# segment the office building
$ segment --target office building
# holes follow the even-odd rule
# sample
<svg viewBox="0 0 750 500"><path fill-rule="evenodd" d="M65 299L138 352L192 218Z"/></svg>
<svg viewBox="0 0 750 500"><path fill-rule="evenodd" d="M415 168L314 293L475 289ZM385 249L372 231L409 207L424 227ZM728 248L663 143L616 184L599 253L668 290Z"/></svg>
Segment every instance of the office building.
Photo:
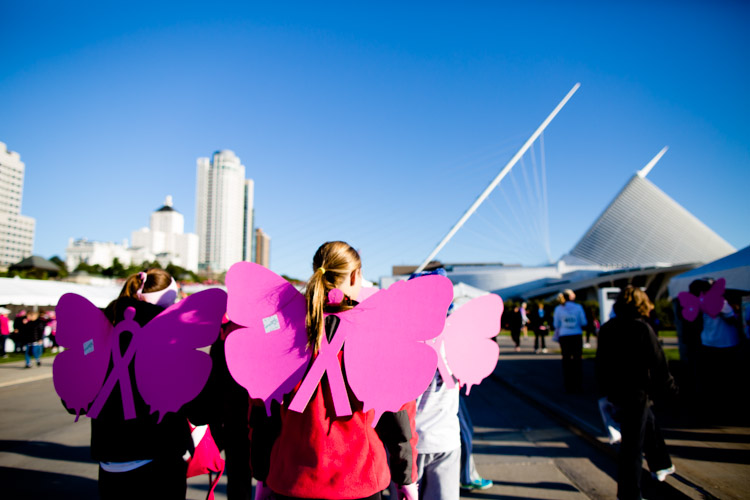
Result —
<svg viewBox="0 0 750 500"><path fill-rule="evenodd" d="M252 257L252 239L247 236L252 235L253 191L253 184L245 178L245 167L235 153L229 150L222 150L214 153L211 158L197 158L196 216L196 229L199 239L199 269L209 272L221 273L227 270L233 263Z"/></svg>
<svg viewBox="0 0 750 500"><path fill-rule="evenodd" d="M153 255L162 267L172 264L194 272L198 272L198 262L199 240L197 234L184 232L184 216L178 211L173 208L173 201L171 196L167 196L163 206L151 214L150 225L132 233L132 250L135 254L139 252L145 255Z"/></svg>
<svg viewBox="0 0 750 500"><path fill-rule="evenodd" d="M255 255L256 253L254 262L268 268L270 267L270 236L264 232L261 228L257 228L255 232Z"/></svg>
<svg viewBox="0 0 750 500"><path fill-rule="evenodd" d="M0 142L0 267L7 267L20 261L32 255L35 227L35 219L21 214L22 198L25 169L25 165L20 159L20 155L16 152L9 151L5 143Z"/></svg>
<svg viewBox="0 0 750 500"><path fill-rule="evenodd" d="M139 263L149 259L150 255L146 256L141 256L141 259L135 260L133 254L129 249L127 240L123 240L123 243L91 241L84 238L76 239L70 237L65 253L65 258L66 268L72 272L82 263L92 266L98 265L105 269L110 267L116 258L123 266L128 267L134 262Z"/></svg>

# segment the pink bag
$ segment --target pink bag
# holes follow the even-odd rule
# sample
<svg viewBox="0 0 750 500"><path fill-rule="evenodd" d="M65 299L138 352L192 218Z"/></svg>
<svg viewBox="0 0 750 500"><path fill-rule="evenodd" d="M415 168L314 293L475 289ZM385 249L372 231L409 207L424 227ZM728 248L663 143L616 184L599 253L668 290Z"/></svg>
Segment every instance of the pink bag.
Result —
<svg viewBox="0 0 750 500"><path fill-rule="evenodd" d="M210 429L207 425L197 427L190 424L195 450L194 455L187 460L188 464L187 475L188 478L200 475L214 472L218 473L217 477L211 482L211 486L206 500L214 500L214 491L223 473L225 466L225 461L221 458L219 450L211 434Z"/></svg>

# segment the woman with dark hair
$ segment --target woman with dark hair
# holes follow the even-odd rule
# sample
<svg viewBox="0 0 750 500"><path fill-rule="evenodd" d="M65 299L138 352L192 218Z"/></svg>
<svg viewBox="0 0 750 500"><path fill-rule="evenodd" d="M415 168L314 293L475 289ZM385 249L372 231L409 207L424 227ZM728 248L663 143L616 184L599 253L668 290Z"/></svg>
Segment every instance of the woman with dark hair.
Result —
<svg viewBox="0 0 750 500"><path fill-rule="evenodd" d="M161 416L151 410L137 389L134 369L132 363L129 367L136 414L135 418L126 420L123 415L123 404L118 392L117 397L109 397L97 417L91 419L91 454L93 459L99 463L99 493L103 500L136 498L140 496L164 499L185 499L187 486L186 477L188 465L183 456L194 449L188 419L195 423L205 423L208 418L202 413L195 412L197 403L185 405L178 413L169 412ZM140 325L144 326L175 301L178 295L178 286L169 273L160 269L151 269L130 276L126 281L119 296L105 308L104 314L114 326L125 319L125 312L129 307L135 310L134 320ZM131 336L122 335L120 350L126 350ZM115 366L110 361L110 370Z"/></svg>
<svg viewBox="0 0 750 500"><path fill-rule="evenodd" d="M641 499L640 485L643 454L645 454L649 468L658 480L662 481L675 470L651 408L652 400L674 395L677 389L669 370L662 348L647 320L653 305L644 291L628 285L619 295L614 306L616 316L601 327L596 358L596 377L600 392L616 407L615 417L621 425L622 440L618 458L618 500Z"/></svg>

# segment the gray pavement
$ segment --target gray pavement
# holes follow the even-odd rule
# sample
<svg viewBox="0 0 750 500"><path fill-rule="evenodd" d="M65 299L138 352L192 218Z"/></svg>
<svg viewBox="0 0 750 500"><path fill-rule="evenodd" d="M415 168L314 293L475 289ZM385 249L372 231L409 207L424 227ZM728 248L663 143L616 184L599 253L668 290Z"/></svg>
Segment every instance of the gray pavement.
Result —
<svg viewBox="0 0 750 500"><path fill-rule="evenodd" d="M500 339L501 357L494 374L473 390L467 401L475 426L475 457L480 474L496 483L486 491L462 494L462 498L609 499L616 498L614 449L605 443L598 413L592 379L588 376L584 393L570 396L562 392L559 354L534 355L531 351L531 339L524 339L522 353L512 352L509 338ZM23 363L0 363L0 481L4 485L3 498L96 498L96 466L88 456L89 425L85 418L76 424L61 406L51 383L51 359L45 359L41 367L23 370ZM644 482L645 498L743 498L750 489L748 428L738 426L715 426L698 428L665 426L668 444L678 470L678 477L670 477L666 483ZM207 476L189 479L188 499L206 498ZM226 499L226 477L219 482L216 499ZM680 422L672 416L667 422Z"/></svg>
<svg viewBox="0 0 750 500"><path fill-rule="evenodd" d="M666 484L676 491L692 498L708 498L737 499L750 497L750 421L745 410L733 409L731 413L708 410L684 398L672 407L655 406L654 410L678 473L668 478ZM568 394L563 391L561 364L558 345L548 339L549 354L533 354L533 337L522 340L522 352L514 352L509 337L500 337L501 356L492 378L593 444L613 458L617 449L607 443L597 405L593 360L584 360L584 386L581 394ZM665 347L675 344L676 339L666 338ZM653 498L646 489L645 498ZM744 382L738 381L739 387L744 387Z"/></svg>

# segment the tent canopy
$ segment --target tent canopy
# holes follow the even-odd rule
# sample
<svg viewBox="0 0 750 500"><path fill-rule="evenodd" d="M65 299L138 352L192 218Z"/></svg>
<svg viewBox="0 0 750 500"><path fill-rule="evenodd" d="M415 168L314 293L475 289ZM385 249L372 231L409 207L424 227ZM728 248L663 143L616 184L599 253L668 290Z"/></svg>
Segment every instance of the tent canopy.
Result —
<svg viewBox="0 0 750 500"><path fill-rule="evenodd" d="M39 269L44 271L59 272L60 268L52 262L40 256L33 255L33 256L28 257L17 263L10 266L11 271L12 270Z"/></svg>
<svg viewBox="0 0 750 500"><path fill-rule="evenodd" d="M708 278L716 279L723 278L726 280L726 288L733 289L750 291L750 245L732 254L676 276L671 279L668 286L670 296L674 298L681 292L688 291L689 284L695 279Z"/></svg>
<svg viewBox="0 0 750 500"><path fill-rule="evenodd" d="M0 305L16 305L49 307L57 304L61 296L67 293L75 293L86 298L97 307L102 308L119 295L121 286L116 284L101 286L88 285L58 281L44 280L23 279L17 278L0 278Z"/></svg>

